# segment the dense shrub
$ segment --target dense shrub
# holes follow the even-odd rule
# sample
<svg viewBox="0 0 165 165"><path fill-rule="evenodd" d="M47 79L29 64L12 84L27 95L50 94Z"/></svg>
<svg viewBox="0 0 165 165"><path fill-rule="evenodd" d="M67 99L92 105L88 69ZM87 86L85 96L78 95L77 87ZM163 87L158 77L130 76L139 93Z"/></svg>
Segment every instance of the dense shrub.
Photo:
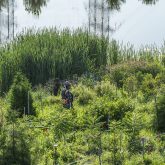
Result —
<svg viewBox="0 0 165 165"><path fill-rule="evenodd" d="M136 95L137 89L138 85L137 87L138 83L137 80L135 76L131 76L127 78L124 80L124 88L128 93L128 94L132 95L130 96Z"/></svg>
<svg viewBox="0 0 165 165"><path fill-rule="evenodd" d="M124 98L120 99L119 99L115 101L110 103L110 111L111 119L118 120L122 119L125 115L127 113L125 112L130 112L134 109L134 105L132 104L130 100L126 99L122 99Z"/></svg>
<svg viewBox="0 0 165 165"><path fill-rule="evenodd" d="M118 87L122 87L123 85L124 80L128 78L128 77L132 75L136 75L138 82L141 82L143 80L143 76L146 74L150 74L155 78L158 73L162 73L160 72L164 70L163 69L162 66L158 63L149 63L142 61L128 61L130 62L126 62L112 66L111 65L110 71L110 75L112 80Z"/></svg>
<svg viewBox="0 0 165 165"><path fill-rule="evenodd" d="M152 75L150 74L146 74L143 79L141 87L141 89L146 99L147 100L148 100L152 97L153 98L156 94L156 82Z"/></svg>
<svg viewBox="0 0 165 165"><path fill-rule="evenodd" d="M89 103L89 101L94 99L95 95L95 93L89 88L81 84L79 85L73 89L73 92L74 96L77 100L80 105L84 105Z"/></svg>
<svg viewBox="0 0 165 165"><path fill-rule="evenodd" d="M91 114L92 116L96 116L99 119L98 122L102 122L105 123L105 124L106 129L109 123L107 122L114 120L118 121L119 120L123 119L125 115L127 112L131 112L134 108L130 101L131 100L123 99L111 100L107 97L101 97L103 98L98 98L92 103L91 110Z"/></svg>
<svg viewBox="0 0 165 165"><path fill-rule="evenodd" d="M24 75L19 72L15 75L14 80L9 92L9 96L10 108L13 110L17 111L19 114L19 116L22 116L25 112L25 114L29 114L31 115L36 113L34 113L33 104L32 106L33 102L32 97L30 92L31 88L31 86L28 80Z"/></svg>
<svg viewBox="0 0 165 165"><path fill-rule="evenodd" d="M116 94L116 87L109 82L111 81L103 81L99 82L95 87L95 90L97 94L97 96L102 96L100 97L104 96L107 96L111 98L114 98Z"/></svg>

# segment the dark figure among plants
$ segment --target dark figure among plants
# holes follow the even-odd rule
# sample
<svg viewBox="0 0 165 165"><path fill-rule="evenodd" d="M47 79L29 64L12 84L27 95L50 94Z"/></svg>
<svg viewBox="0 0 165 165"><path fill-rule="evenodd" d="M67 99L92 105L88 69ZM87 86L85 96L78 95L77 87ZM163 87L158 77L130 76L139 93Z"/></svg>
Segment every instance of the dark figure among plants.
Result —
<svg viewBox="0 0 165 165"><path fill-rule="evenodd" d="M54 83L53 92L54 96L57 96L60 88L60 82L58 78L56 78Z"/></svg>
<svg viewBox="0 0 165 165"><path fill-rule="evenodd" d="M63 89L61 94L63 103L63 107L68 109L73 108L73 94L69 91L71 86L71 85L67 80L64 84L64 89Z"/></svg>

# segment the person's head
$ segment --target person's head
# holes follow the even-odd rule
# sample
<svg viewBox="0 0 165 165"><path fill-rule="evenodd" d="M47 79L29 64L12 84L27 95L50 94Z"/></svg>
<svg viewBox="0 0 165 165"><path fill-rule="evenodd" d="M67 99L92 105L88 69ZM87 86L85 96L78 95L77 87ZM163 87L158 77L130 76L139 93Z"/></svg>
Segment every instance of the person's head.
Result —
<svg viewBox="0 0 165 165"><path fill-rule="evenodd" d="M67 81L64 83L64 87L67 89L70 89L71 85L69 81Z"/></svg>

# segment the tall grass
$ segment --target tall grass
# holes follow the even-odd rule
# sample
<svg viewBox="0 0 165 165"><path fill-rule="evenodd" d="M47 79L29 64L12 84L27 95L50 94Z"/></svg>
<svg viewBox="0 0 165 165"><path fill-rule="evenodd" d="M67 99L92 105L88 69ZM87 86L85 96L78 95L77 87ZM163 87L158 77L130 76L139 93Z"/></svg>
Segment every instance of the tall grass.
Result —
<svg viewBox="0 0 165 165"><path fill-rule="evenodd" d="M90 34L87 32L80 29L73 31L66 29L60 31L55 28L45 29L40 30L30 29L24 31L16 37L14 41L5 45L0 47L0 93L7 92L12 82L14 76L17 71L20 71L24 73L33 85L43 84L49 80L58 77L62 79L72 78L75 74L79 76L85 73L93 71L99 71L97 70L106 66L110 67L115 64L131 61L143 61L150 62L157 61L163 63L165 66L165 44L159 49L154 45L143 47L138 50L134 49L133 45L129 44L125 45L119 43L115 41L108 42L106 38L102 38L98 36Z"/></svg>
<svg viewBox="0 0 165 165"><path fill-rule="evenodd" d="M116 42L118 41L112 40L109 45L108 47L107 54L108 54L107 63L109 65L111 65L124 62L131 61L143 61L150 62L157 61L162 63L164 59L165 53L165 43L159 48L155 45L148 45L142 46L138 49L135 49L133 45L129 43L125 45L126 44L120 43Z"/></svg>
<svg viewBox="0 0 165 165"><path fill-rule="evenodd" d="M44 83L50 79L57 77L65 79L74 75L75 74L80 75L85 72L89 72L93 68L98 68L106 65L106 52L108 43L106 39L98 37L94 35L90 35L86 32L79 29L75 31L71 31L67 29L60 31L54 28L50 29L36 30L33 29L27 30L18 35L13 42L4 46L0 50L0 81L0 89L1 93L8 91L11 84L14 76L17 71L20 71L24 73L33 85L36 85L40 83Z"/></svg>

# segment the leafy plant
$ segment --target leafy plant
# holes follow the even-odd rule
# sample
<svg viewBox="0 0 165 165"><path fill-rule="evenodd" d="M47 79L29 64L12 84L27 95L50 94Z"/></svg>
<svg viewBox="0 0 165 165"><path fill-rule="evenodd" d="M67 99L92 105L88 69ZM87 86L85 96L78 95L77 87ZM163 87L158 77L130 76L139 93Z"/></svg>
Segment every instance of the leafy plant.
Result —
<svg viewBox="0 0 165 165"><path fill-rule="evenodd" d="M31 86L28 80L23 74L19 72L15 75L13 83L10 89L8 97L9 97L10 107L11 109L16 111L18 112L20 117L24 115L22 114L26 114L30 115L35 114L35 112L33 108L33 102L32 97L30 92L31 88Z"/></svg>

